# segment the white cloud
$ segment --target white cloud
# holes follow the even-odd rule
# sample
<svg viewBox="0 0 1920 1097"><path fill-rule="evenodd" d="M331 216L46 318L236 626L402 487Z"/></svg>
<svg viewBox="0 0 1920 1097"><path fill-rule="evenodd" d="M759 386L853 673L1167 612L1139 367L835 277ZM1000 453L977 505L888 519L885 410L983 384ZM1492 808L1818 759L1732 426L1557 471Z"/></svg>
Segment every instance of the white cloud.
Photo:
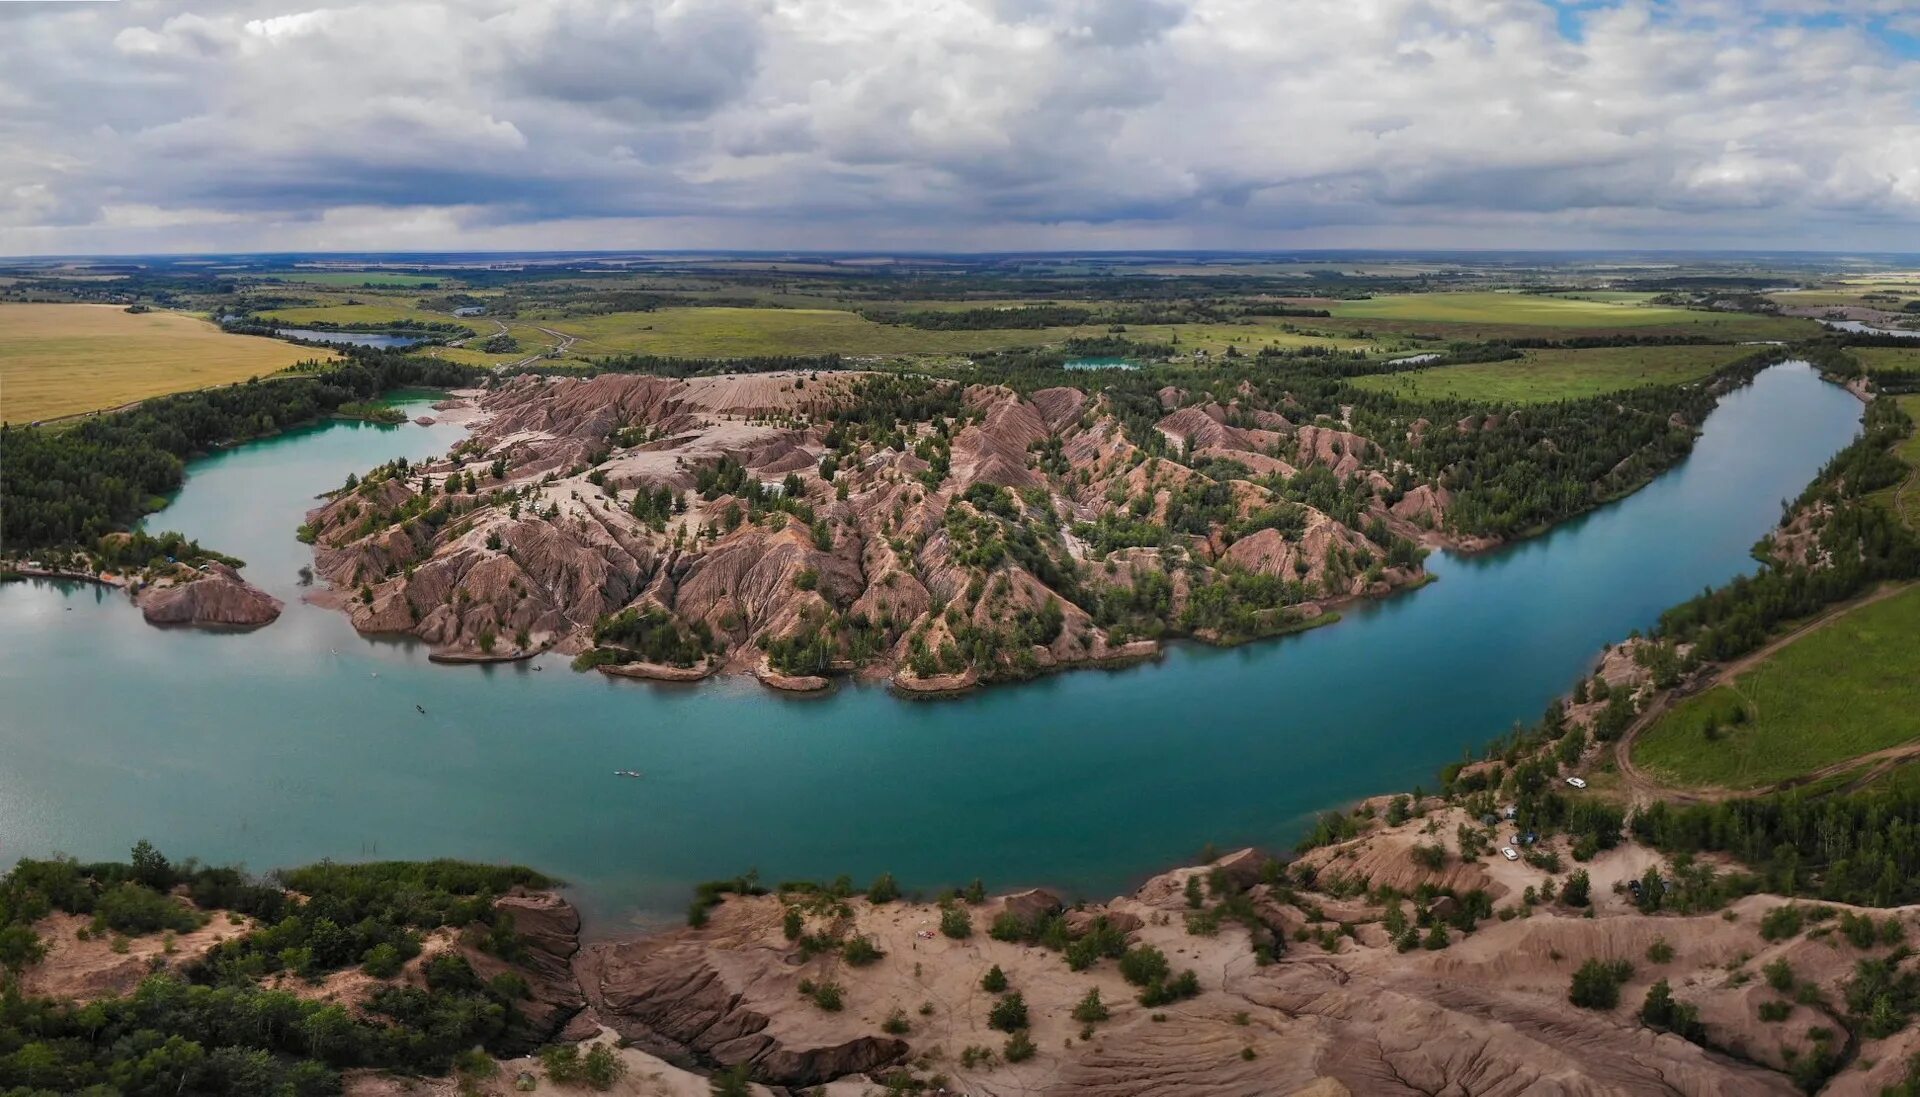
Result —
<svg viewBox="0 0 1920 1097"><path fill-rule="evenodd" d="M1581 6L1578 40L1563 38L1547 0L565 0L535 5L503 0L132 0L115 5L0 5L0 251L402 246L692 246L913 247L1623 244L1920 248L1920 64L1895 53L1882 32L1912 12L1905 0L1613 0Z"/></svg>

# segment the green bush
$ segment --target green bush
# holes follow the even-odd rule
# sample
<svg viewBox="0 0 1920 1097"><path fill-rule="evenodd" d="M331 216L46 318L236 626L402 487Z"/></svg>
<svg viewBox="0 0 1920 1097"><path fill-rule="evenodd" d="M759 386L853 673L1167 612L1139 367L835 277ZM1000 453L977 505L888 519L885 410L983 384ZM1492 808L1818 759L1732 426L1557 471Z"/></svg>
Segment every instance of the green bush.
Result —
<svg viewBox="0 0 1920 1097"><path fill-rule="evenodd" d="M1597 1010L1609 1010L1618 1006L1620 985L1631 977L1632 965L1625 961L1604 961L1596 958L1587 961L1573 975L1568 1000L1581 1008Z"/></svg>
<svg viewBox="0 0 1920 1097"><path fill-rule="evenodd" d="M990 1010L988 1019L990 1027L1005 1032L1013 1032L1027 1028L1029 1023L1028 1010L1022 995L1017 991L1002 995Z"/></svg>

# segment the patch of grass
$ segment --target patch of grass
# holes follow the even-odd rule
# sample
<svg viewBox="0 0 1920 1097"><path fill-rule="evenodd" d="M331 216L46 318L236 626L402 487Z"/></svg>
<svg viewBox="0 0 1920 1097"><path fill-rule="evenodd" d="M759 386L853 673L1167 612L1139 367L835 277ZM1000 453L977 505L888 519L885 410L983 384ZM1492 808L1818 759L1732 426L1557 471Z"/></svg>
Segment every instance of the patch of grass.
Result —
<svg viewBox="0 0 1920 1097"><path fill-rule="evenodd" d="M282 280L286 282L349 288L368 287L415 287L440 285L449 281L444 276L386 271L308 271L294 270L270 272L262 277Z"/></svg>
<svg viewBox="0 0 1920 1097"><path fill-rule="evenodd" d="M1651 384L1668 384L1696 380L1752 352L1747 348L1726 344L1527 351L1521 359L1432 368L1358 378L1355 383L1363 387L1413 398L1456 398L1479 401L1524 403L1579 398Z"/></svg>
<svg viewBox="0 0 1920 1097"><path fill-rule="evenodd" d="M1915 340L1916 346L1911 348L1879 347L1849 347L1849 352L1861 361L1865 367L1871 370L1910 372L1920 372L1920 340Z"/></svg>
<svg viewBox="0 0 1920 1097"><path fill-rule="evenodd" d="M1920 736L1912 714L1920 710L1920 587L1914 587L1879 603L1850 612L1789 645L1737 679L1679 704L1635 743L1635 760L1671 783L1686 786L1752 787L1788 779L1856 756L1906 743ZM1745 722L1730 722L1735 706L1745 709ZM1709 738L1709 725L1719 729Z"/></svg>
<svg viewBox="0 0 1920 1097"><path fill-rule="evenodd" d="M1379 319L1524 325L1565 328L1630 328L1682 323L1712 315L1670 307L1645 305L1636 300L1594 300L1592 293L1577 297L1493 292L1462 292L1381 296L1365 300L1336 302L1328 307L1335 317L1346 319Z"/></svg>
<svg viewBox="0 0 1920 1097"><path fill-rule="evenodd" d="M301 361L332 360L333 354L262 337L227 334L209 321L184 313L165 311L131 314L121 306L84 304L0 304L0 418L11 423L31 422L109 408L152 397L275 374Z"/></svg>
<svg viewBox="0 0 1920 1097"><path fill-rule="evenodd" d="M835 309L709 307L678 308L532 321L580 337L570 357L592 357L628 353L699 357L843 354L885 356L963 354L1010 348L1059 344L1069 338L1105 335L1105 323L1036 329L935 331L873 322L853 312ZM1295 347L1315 345L1347 349L1372 349L1372 342L1335 335L1289 331L1284 318L1263 318L1251 324L1130 325L1124 335L1142 343L1175 343L1180 351L1206 350L1219 355L1232 346L1249 355L1266 346Z"/></svg>
<svg viewBox="0 0 1920 1097"><path fill-rule="evenodd" d="M1056 328L1010 331L934 331L875 323L848 311L822 309L666 308L651 312L624 312L537 322L580 337L574 349L575 356L602 356L623 353L694 357L813 355L837 352L852 355L896 355L922 353L961 353L1058 342L1074 334L1089 334L1093 329Z"/></svg>
<svg viewBox="0 0 1920 1097"><path fill-rule="evenodd" d="M262 311L257 315L269 322L290 327L303 327L317 322L353 326L373 326L391 324L402 320L426 323L448 323L461 322L447 314L431 312L396 301L343 303L275 309ZM467 322L477 330L492 326Z"/></svg>

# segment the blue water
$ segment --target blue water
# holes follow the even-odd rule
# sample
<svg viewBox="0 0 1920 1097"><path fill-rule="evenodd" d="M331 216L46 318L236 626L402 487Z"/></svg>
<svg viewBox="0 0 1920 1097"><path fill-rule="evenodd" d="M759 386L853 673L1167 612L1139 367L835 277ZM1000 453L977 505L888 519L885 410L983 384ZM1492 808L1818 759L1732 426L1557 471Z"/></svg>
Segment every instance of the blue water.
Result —
<svg viewBox="0 0 1920 1097"><path fill-rule="evenodd" d="M347 332L297 328L276 328L276 334L284 337L342 345L351 345L387 349L410 347L424 341L422 337L379 333Z"/></svg>
<svg viewBox="0 0 1920 1097"><path fill-rule="evenodd" d="M119 593L83 586L9 584L0 592L0 860L57 850L101 858L148 836L170 853L264 868L329 858L456 856L530 863L572 881L602 929L683 909L691 882L757 867L769 878L891 872L923 889L983 876L995 887L1039 882L1104 897L1212 842L1290 844L1316 812L1365 795L1433 782L1437 768L1538 712L1590 666L1604 645L1652 623L1664 607L1755 566L1748 551L1825 460L1858 433L1861 406L1801 364L1788 364L1721 402L1691 458L1637 494L1513 549L1475 557L1434 555L1435 584L1352 612L1334 627L1227 651L1178 646L1161 663L1115 672L1078 672L938 703L901 701L880 688L844 687L825 699L797 700L734 679L671 687L571 673L562 659L488 667L431 666L418 645L359 638L338 614L299 604L296 573L308 553L292 536L314 494L392 456L426 457L453 444L459 428L330 423L197 460L180 498L149 525L182 530L249 561L247 575L290 603L277 624L242 635L153 630Z"/></svg>

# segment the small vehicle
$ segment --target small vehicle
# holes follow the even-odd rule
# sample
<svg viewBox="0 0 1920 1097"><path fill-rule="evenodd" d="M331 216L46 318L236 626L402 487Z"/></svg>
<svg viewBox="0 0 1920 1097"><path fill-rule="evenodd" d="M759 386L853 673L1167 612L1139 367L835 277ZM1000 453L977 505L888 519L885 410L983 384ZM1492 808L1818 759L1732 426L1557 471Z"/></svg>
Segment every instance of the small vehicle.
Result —
<svg viewBox="0 0 1920 1097"><path fill-rule="evenodd" d="M1518 852L1510 846L1501 849L1502 854L1508 861L1516 861L1520 858Z"/></svg>
<svg viewBox="0 0 1920 1097"><path fill-rule="evenodd" d="M1567 777L1566 784L1571 787L1577 789L1583 789L1587 787L1587 783L1583 778L1577 777Z"/></svg>

